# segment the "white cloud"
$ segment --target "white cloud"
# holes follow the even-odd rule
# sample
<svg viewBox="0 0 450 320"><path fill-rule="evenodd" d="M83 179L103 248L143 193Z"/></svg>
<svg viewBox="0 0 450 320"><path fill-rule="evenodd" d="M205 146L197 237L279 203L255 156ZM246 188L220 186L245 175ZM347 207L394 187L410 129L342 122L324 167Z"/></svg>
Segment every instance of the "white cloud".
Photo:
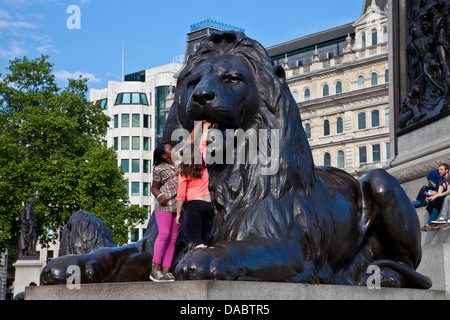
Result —
<svg viewBox="0 0 450 320"><path fill-rule="evenodd" d="M24 21L16 21L0 20L0 29L15 28L22 28L35 29L36 27L36 25L32 23Z"/></svg>
<svg viewBox="0 0 450 320"><path fill-rule="evenodd" d="M83 78L88 78L90 82L97 83L101 83L102 79L96 77L93 74L85 72L85 73L77 71L78 72L71 73L65 70L60 70L55 73L55 77L57 80L61 80L66 81L69 79L77 79L81 76Z"/></svg>
<svg viewBox="0 0 450 320"><path fill-rule="evenodd" d="M25 55L27 51L25 48L26 47L25 43L16 41L11 41L8 46L7 48L2 48L4 47L0 46L0 58L2 59L11 60L19 56L21 56Z"/></svg>

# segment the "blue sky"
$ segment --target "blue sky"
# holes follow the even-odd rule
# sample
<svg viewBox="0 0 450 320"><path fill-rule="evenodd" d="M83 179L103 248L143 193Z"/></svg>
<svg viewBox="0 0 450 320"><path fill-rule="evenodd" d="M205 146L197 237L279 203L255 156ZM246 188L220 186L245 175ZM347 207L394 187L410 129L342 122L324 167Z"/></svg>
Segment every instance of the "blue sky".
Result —
<svg viewBox="0 0 450 320"><path fill-rule="evenodd" d="M174 57L184 55L187 34L190 30L190 25L208 18L245 29L245 33L265 46L272 45L357 20L361 13L363 0L283 0L279 1L259 0L183 0L162 1L148 0L0 0L0 73L4 74L9 60L20 57L36 58L42 53L50 55L50 60L54 65L54 73L60 86L66 86L66 78L82 74L90 79L88 84L90 88L106 88L108 80L120 81L122 70L122 39L124 43L124 74L130 73L166 64L172 62ZM73 11L66 12L71 4L80 7L80 29L69 29L66 22L72 17Z"/></svg>

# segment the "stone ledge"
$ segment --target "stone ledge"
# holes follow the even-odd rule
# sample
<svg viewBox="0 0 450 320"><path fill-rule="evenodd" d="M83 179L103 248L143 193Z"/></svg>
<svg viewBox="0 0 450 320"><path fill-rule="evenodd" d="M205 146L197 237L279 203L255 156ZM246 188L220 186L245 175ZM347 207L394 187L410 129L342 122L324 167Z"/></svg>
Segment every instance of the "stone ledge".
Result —
<svg viewBox="0 0 450 320"><path fill-rule="evenodd" d="M287 283L250 282L216 281L177 281L170 283L156 283L150 282L123 283L85 284L78 290L70 290L65 285L53 286L27 287L25 293L25 300L193 300L311 300L444 300L448 299L443 291L386 288L370 290L366 287L325 285L310 285Z"/></svg>

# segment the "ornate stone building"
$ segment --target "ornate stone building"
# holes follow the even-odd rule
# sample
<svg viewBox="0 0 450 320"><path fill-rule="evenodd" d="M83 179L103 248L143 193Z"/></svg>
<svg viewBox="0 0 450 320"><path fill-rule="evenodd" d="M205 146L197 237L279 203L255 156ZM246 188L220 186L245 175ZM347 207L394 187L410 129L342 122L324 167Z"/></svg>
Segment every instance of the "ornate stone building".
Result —
<svg viewBox="0 0 450 320"><path fill-rule="evenodd" d="M355 176L359 176L371 169L385 166L390 160L390 124L388 56L388 26L387 1L365 0L362 15L357 21L269 47L267 51L275 62L284 66L286 71L288 84L294 97L298 102L305 130L308 136L316 165L329 165L341 168Z"/></svg>

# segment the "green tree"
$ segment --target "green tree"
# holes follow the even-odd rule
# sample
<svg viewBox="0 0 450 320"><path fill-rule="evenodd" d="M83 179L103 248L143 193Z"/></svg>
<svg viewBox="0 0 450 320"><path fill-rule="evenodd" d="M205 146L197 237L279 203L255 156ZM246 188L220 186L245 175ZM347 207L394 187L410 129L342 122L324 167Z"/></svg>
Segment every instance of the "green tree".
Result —
<svg viewBox="0 0 450 320"><path fill-rule="evenodd" d="M49 57L43 55L37 59L17 58L10 62L8 75L0 76L0 252L4 248L17 243L21 227L20 216L27 198L34 197L36 204L35 208L38 224L38 235L43 238L47 237L47 230L57 230L62 228L72 213L78 210L90 212L106 223L111 230L118 245L126 243L128 233L132 226L143 221L146 214L146 209L131 205L127 196L123 172L117 165L117 156L114 150L105 146L102 140L105 135L109 119L103 112L99 105L95 105L86 99L87 89L87 79L70 79L67 87L61 90L56 85L52 64L48 61Z"/></svg>

